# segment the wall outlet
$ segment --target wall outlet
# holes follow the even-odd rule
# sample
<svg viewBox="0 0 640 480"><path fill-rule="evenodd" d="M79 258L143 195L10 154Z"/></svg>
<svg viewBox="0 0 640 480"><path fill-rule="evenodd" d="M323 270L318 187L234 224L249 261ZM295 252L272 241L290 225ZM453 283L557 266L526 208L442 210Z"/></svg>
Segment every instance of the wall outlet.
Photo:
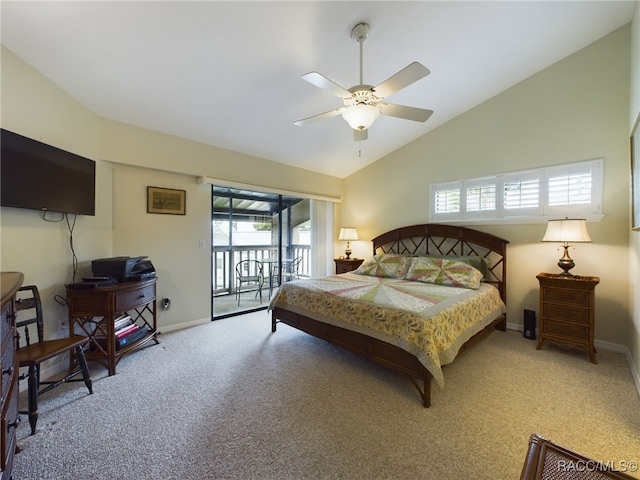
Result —
<svg viewBox="0 0 640 480"><path fill-rule="evenodd" d="M171 305L171 301L170 298L166 297L168 298L163 298L162 303L162 308L163 310L167 310L170 309Z"/></svg>
<svg viewBox="0 0 640 480"><path fill-rule="evenodd" d="M58 332L59 338L62 338L69 337L69 325L68 320L67 318L63 318L58 321Z"/></svg>

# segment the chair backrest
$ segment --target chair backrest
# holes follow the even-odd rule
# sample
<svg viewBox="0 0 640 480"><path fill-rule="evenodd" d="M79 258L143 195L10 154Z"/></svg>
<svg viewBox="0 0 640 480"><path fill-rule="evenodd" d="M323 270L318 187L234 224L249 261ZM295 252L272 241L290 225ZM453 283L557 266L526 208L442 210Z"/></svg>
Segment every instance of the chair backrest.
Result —
<svg viewBox="0 0 640 480"><path fill-rule="evenodd" d="M237 277L239 278L256 277L263 278L263 264L256 260L242 260L236 264L235 268Z"/></svg>
<svg viewBox="0 0 640 480"><path fill-rule="evenodd" d="M559 445L535 433L530 436L529 446L521 474L520 480L559 480L563 479L574 480L595 480L618 479L630 480L634 478L625 473L612 470L609 465L595 460Z"/></svg>
<svg viewBox="0 0 640 480"><path fill-rule="evenodd" d="M286 265L286 270L288 273L295 274L298 272L300 264L302 260L302 257L296 257L290 262Z"/></svg>
<svg viewBox="0 0 640 480"><path fill-rule="evenodd" d="M35 324L37 333L37 343L42 342L44 338L43 325L43 316L41 300L38 290L36 286L24 286L20 288L16 296L16 309L17 319L16 326L18 337L15 347L27 346L31 344L31 330L30 326Z"/></svg>

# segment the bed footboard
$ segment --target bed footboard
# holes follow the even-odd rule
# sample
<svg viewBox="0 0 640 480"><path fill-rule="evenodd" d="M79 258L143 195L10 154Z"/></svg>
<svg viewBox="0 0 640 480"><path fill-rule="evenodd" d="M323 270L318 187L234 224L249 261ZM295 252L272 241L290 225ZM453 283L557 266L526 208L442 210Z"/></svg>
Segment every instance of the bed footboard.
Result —
<svg viewBox="0 0 640 480"><path fill-rule="evenodd" d="M366 335L322 322L281 308L275 307L272 312L272 332L276 332L277 323L283 323L316 337L360 355L382 366L407 375L419 393L425 408L431 407L431 383L432 375L419 361L415 356L393 345ZM472 337L462 346L459 354L485 336L494 329L506 331L506 315L503 314Z"/></svg>
<svg viewBox="0 0 640 480"><path fill-rule="evenodd" d="M419 361L415 356L389 343L373 338L361 333L352 331L332 325L277 307L272 310L272 332L276 331L277 323L283 323L330 343L358 354L378 364L407 375L415 386L422 399L424 407L429 407L431 402L430 397L432 375Z"/></svg>

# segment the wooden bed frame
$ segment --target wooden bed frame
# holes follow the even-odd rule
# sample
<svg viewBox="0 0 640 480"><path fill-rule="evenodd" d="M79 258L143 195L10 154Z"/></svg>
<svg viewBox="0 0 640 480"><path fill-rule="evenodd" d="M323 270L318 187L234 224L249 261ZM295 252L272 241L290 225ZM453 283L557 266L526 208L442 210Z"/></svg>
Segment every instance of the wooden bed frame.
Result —
<svg viewBox="0 0 640 480"><path fill-rule="evenodd" d="M499 290L502 300L506 303L506 250L508 241L486 233L463 227L437 224L425 224L399 228L383 234L373 239L373 254L393 253L409 255L458 256L478 256L486 259L488 266L485 282L494 284ZM423 401L424 407L430 407L431 375L415 356L398 347L364 334L328 324L275 306L272 312L272 332L275 332L277 323L284 323L316 337L361 355L376 363L407 375L418 391ZM506 316L504 313L464 344L460 351L465 349L494 328L506 331Z"/></svg>

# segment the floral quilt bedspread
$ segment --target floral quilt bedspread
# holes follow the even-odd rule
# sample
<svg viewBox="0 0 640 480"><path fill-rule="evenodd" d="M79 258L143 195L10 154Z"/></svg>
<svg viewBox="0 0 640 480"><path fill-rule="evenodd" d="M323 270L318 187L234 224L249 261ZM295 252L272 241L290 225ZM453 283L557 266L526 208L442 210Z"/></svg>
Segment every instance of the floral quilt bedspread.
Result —
<svg viewBox="0 0 640 480"><path fill-rule="evenodd" d="M300 280L283 284L273 297L269 309L280 307L314 319L369 335L397 346L415 355L441 387L444 383L441 367L453 361L461 346L470 338L507 310L497 289L490 284L483 284L476 290L423 283L419 282L346 273L317 279Z"/></svg>

